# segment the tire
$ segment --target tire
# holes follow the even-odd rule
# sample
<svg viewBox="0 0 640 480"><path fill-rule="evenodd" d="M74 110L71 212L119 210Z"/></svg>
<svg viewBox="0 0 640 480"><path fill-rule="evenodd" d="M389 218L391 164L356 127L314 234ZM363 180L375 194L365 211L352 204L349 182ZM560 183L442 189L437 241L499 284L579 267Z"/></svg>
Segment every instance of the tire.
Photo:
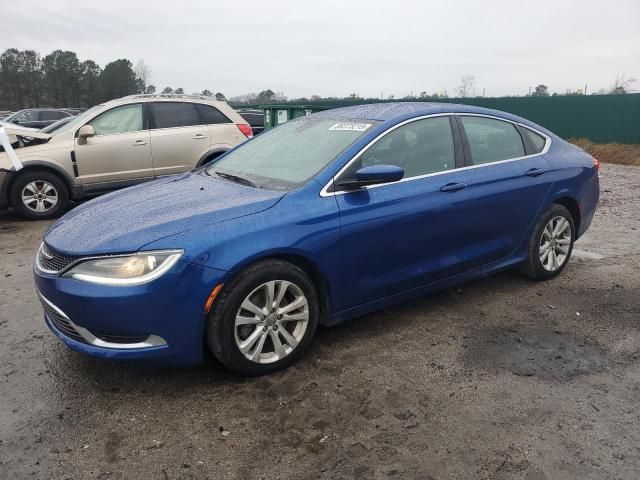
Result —
<svg viewBox="0 0 640 480"><path fill-rule="evenodd" d="M319 302L316 288L307 274L300 268L287 262L276 259L261 261L243 270L225 284L208 316L206 336L209 348L218 361L230 370L245 376L257 376L267 374L289 366L301 357L315 334L319 317ZM284 289L278 309L272 308L269 315L265 315L262 307L277 302L281 289ZM260 311L244 309L248 300L259 307ZM294 307L288 313L278 314L289 306ZM268 301L269 288L271 284L272 303ZM276 349L277 341L282 345L282 349ZM241 345L245 345L245 352L241 351ZM236 326L237 317L241 324ZM286 320L292 317L299 320Z"/></svg>
<svg viewBox="0 0 640 480"><path fill-rule="evenodd" d="M19 174L12 184L10 191L10 204L22 217L33 220L43 220L59 217L65 210L69 197L69 193L64 181L55 174L45 170L29 170ZM28 202L23 200L23 196L28 196L34 199Z"/></svg>
<svg viewBox="0 0 640 480"><path fill-rule="evenodd" d="M566 207L558 204L553 204L541 215L534 228L528 246L528 258L520 267L520 272L531 279L539 281L548 280L560 274L566 266L572 253L575 236L575 225L572 215ZM554 237L553 232L556 228L561 231Z"/></svg>

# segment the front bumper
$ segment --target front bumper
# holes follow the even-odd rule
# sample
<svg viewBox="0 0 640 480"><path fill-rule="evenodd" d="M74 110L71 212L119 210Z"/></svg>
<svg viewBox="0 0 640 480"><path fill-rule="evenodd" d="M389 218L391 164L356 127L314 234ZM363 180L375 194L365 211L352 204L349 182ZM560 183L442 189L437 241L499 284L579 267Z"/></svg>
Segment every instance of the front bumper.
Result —
<svg viewBox="0 0 640 480"><path fill-rule="evenodd" d="M203 308L209 294L214 286L222 282L224 271L178 261L171 270L161 277L146 284L129 287L117 287L92 284L72 279L44 275L34 268L35 283L45 310L45 320L49 328L71 349L100 358L148 360L155 364L169 366L183 366L196 365L202 363L206 315Z"/></svg>

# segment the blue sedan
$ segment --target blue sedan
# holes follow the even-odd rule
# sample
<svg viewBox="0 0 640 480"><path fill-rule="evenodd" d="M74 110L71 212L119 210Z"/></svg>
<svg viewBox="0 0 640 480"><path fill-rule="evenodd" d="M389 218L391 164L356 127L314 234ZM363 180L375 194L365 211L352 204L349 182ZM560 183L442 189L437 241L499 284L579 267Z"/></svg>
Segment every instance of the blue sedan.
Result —
<svg viewBox="0 0 640 480"><path fill-rule="evenodd" d="M319 324L329 325L513 266L534 280L552 279L566 267L574 242L589 228L599 199L598 161L537 124L503 112L455 104L389 103L335 109L289 121L247 142L199 170L119 191L88 202L67 214L47 230L34 265L35 282L49 328L71 349L102 358L146 360L167 365L193 365L202 362L205 347L225 366L244 375L261 375L289 365L303 354Z"/></svg>

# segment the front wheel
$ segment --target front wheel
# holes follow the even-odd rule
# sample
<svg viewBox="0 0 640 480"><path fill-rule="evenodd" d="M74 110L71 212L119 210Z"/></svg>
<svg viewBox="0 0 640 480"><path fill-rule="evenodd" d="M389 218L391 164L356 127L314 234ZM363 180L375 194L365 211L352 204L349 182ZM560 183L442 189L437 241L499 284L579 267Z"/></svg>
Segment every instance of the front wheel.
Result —
<svg viewBox="0 0 640 480"><path fill-rule="evenodd" d="M45 170L33 170L20 173L13 183L10 192L11 205L23 217L34 220L41 220L55 218L64 212L69 196L66 185L57 175Z"/></svg>
<svg viewBox="0 0 640 480"><path fill-rule="evenodd" d="M548 280L558 275L565 267L571 255L575 238L575 227L572 215L563 205L554 204L545 211L534 228L529 244L528 258L519 269L523 274L535 280Z"/></svg>
<svg viewBox="0 0 640 480"><path fill-rule="evenodd" d="M318 323L319 313L319 303L315 287L305 272L296 266L280 260L269 260L257 263L238 274L224 286L210 313L207 326L207 342L214 356L226 367L242 375L253 376L265 374L290 365L301 356L313 337Z"/></svg>

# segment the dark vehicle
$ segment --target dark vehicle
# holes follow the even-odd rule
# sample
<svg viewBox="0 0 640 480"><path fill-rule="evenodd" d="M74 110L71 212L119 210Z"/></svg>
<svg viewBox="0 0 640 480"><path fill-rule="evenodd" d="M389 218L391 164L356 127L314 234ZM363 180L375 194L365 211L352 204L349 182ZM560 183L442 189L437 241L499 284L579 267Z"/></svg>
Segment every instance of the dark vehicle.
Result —
<svg viewBox="0 0 640 480"><path fill-rule="evenodd" d="M41 109L36 108L32 109L26 109L18 111L2 120L5 122L30 128L36 128L40 129L49 125L63 118L74 116L71 113L56 109Z"/></svg>
<svg viewBox="0 0 640 480"><path fill-rule="evenodd" d="M41 132L46 133L52 133L56 131L60 128L68 123L73 119L74 119L74 116L68 116L70 117L65 117L41 129Z"/></svg>
<svg viewBox="0 0 640 480"><path fill-rule="evenodd" d="M262 110L250 109L238 109L237 112L248 122L252 129L254 137L264 131L264 113Z"/></svg>

